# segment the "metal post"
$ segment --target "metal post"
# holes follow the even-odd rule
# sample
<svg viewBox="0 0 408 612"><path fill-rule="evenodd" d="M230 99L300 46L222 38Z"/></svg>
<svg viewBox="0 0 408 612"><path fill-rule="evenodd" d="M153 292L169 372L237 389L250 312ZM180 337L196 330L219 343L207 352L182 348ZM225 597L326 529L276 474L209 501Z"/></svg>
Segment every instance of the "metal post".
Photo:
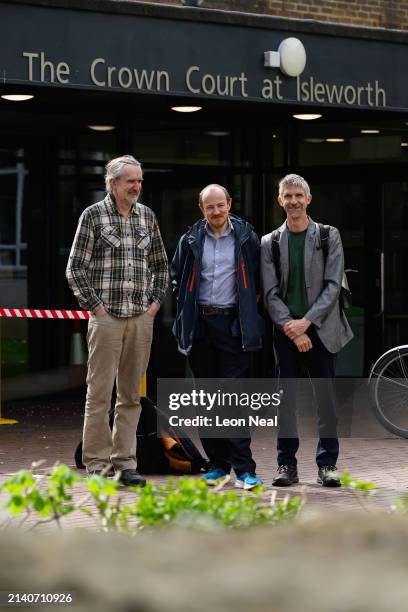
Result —
<svg viewBox="0 0 408 612"><path fill-rule="evenodd" d="M140 396L142 397L146 397L147 395L147 386L146 377L146 373L145 373L141 381L140 386Z"/></svg>

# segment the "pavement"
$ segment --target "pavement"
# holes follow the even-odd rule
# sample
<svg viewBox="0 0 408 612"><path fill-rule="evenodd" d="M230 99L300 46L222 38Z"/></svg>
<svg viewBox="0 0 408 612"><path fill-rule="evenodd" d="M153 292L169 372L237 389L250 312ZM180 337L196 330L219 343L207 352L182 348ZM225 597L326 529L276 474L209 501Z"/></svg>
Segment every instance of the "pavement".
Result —
<svg viewBox="0 0 408 612"><path fill-rule="evenodd" d="M56 461L74 467L73 453L82 435L83 395L65 393L51 398L14 401L2 406L2 418L17 419L17 425L0 425L0 484L21 468L30 469L34 461L44 461L35 471L38 475L45 474ZM408 477L407 440L392 437L384 431L384 437L344 437L340 439L339 471L348 470L352 477L361 480L375 482L380 490L368 503L367 508L388 510L395 498L408 492ZM336 489L323 488L316 483L317 469L314 461L315 439L308 437L302 439L298 455L299 485L277 490L278 499L288 495L303 494L306 498L305 512L327 509L342 511L357 509L364 510L358 497L351 491L344 488ZM276 469L276 456L275 441L269 435L261 434L254 437L252 445L254 457L257 463L257 473L264 481L268 489L272 490L271 481ZM92 527L92 519L78 512L64 519L65 528ZM123 488L123 501L130 502L135 494ZM167 481L165 476L153 476L148 479L161 483ZM79 490L75 495L84 495ZM230 483L226 488L234 486Z"/></svg>

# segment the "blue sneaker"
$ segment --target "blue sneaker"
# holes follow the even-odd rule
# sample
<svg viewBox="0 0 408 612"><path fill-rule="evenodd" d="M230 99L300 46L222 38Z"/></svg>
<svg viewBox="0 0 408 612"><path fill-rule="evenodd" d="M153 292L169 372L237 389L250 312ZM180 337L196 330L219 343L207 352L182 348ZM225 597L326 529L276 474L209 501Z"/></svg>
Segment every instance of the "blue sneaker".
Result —
<svg viewBox="0 0 408 612"><path fill-rule="evenodd" d="M225 483L229 482L230 478L230 474L229 474L220 468L214 468L202 476L203 480L209 485L218 485L220 480L225 480Z"/></svg>
<svg viewBox="0 0 408 612"><path fill-rule="evenodd" d="M254 488L254 487L263 485L263 481L254 474L246 472L236 477L235 486L237 488L241 488L245 490L249 490Z"/></svg>

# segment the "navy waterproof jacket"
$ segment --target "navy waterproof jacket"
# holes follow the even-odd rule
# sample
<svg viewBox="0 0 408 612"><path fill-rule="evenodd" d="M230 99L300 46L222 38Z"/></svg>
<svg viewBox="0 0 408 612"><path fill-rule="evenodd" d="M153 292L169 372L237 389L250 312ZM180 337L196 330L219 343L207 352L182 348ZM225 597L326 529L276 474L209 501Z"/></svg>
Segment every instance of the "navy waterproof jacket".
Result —
<svg viewBox="0 0 408 612"><path fill-rule="evenodd" d="M179 351L185 355L190 354L192 346L199 313L198 301L200 288L201 265L205 235L205 218L196 223L181 238L172 262L170 272L173 289L176 293L178 298L176 319L173 328L173 332L177 340ZM260 244L257 236L249 223L231 214L230 219L234 229L235 245L235 262L238 302L237 306L238 318L235 333L242 336L242 351L255 351L262 347L261 337L263 329L263 321L257 310L257 296L260 292L259 283ZM234 323L231 331L234 335Z"/></svg>

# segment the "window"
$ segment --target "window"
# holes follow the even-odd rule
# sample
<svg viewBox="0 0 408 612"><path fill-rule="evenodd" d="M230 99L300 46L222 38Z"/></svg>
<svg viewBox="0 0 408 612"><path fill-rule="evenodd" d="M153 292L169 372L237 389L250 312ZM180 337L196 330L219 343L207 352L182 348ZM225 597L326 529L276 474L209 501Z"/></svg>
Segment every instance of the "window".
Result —
<svg viewBox="0 0 408 612"><path fill-rule="evenodd" d="M24 163L24 149L18 149L17 158L10 162L0 160L0 270L2 277L9 273L26 271L26 252L27 246L25 239L23 216L24 194L25 183L28 172Z"/></svg>

